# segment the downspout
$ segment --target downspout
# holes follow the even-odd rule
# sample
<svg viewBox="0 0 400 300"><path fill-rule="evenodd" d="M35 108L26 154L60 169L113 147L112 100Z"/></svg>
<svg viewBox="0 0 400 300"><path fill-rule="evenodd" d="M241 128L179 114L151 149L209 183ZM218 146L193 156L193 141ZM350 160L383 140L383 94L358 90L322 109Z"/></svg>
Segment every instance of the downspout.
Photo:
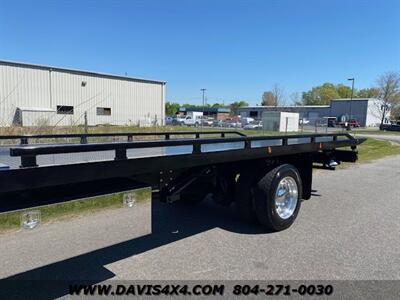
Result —
<svg viewBox="0 0 400 300"><path fill-rule="evenodd" d="M50 108L54 108L52 106L52 84L51 75L52 69L49 69L49 92Z"/></svg>
<svg viewBox="0 0 400 300"><path fill-rule="evenodd" d="M162 84L162 99L161 103L162 101L161 114L161 126L164 126L165 124L165 93L166 95L165 90L166 84L164 81Z"/></svg>

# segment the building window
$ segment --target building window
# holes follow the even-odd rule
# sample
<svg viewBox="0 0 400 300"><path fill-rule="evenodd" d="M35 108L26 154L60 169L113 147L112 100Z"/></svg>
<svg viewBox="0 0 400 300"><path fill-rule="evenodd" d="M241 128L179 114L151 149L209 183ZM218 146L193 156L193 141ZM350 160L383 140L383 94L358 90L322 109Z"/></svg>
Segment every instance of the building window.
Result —
<svg viewBox="0 0 400 300"><path fill-rule="evenodd" d="M250 117L257 118L258 116L258 112L256 111L250 111L249 116Z"/></svg>
<svg viewBox="0 0 400 300"><path fill-rule="evenodd" d="M96 111L97 115L101 115L110 116L111 114L111 108L99 107L97 107Z"/></svg>
<svg viewBox="0 0 400 300"><path fill-rule="evenodd" d="M69 106L57 105L57 114L70 114L70 115L74 114L74 108L73 106Z"/></svg>

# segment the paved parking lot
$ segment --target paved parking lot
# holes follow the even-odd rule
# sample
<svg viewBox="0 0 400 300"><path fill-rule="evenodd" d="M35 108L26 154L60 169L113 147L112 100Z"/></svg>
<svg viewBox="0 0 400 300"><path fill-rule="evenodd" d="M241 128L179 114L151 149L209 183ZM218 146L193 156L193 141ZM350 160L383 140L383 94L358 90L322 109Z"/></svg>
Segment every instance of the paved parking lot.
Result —
<svg viewBox="0 0 400 300"><path fill-rule="evenodd" d="M2 271L3 276L17 279L48 278L92 279L97 282L109 279L400 279L400 219L398 215L400 208L400 191L397 185L400 180L400 155L371 163L336 171L318 171L314 183L315 192L311 199L303 202L301 211L295 225L285 231L277 233L268 233L258 226L245 224L237 219L235 212L206 202L196 207L189 207L154 203L153 212L153 233L144 237L115 242L119 235L126 234L121 228L126 215L112 215L113 222L106 222L107 218L99 218L96 228L100 231L107 225L107 234L103 236L105 242L109 239L114 241L107 246L76 254L79 237L83 235L90 236L91 226L86 226L84 218L64 222L79 222L73 232L58 223L42 226L41 243L36 243L23 233L3 235L1 241L0 259L11 267ZM51 245L62 245L61 254L58 248Z"/></svg>

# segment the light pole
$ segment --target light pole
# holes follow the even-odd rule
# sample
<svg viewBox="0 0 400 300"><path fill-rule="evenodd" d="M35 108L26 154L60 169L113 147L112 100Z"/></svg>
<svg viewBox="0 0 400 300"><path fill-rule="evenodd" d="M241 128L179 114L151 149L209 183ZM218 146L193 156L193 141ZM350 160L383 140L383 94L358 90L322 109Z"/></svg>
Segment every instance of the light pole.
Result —
<svg viewBox="0 0 400 300"><path fill-rule="evenodd" d="M202 105L203 109L202 107L203 118L201 118L201 127L203 130L203 122L205 107L205 93L206 89L204 88L201 89L202 93Z"/></svg>
<svg viewBox="0 0 400 300"><path fill-rule="evenodd" d="M356 79L352 78L348 78L348 81L352 81L352 88L351 92L350 105L349 103L350 108L349 121L352 119L352 102L354 90L354 80ZM346 129L350 130L351 128L350 122L348 124L348 128Z"/></svg>

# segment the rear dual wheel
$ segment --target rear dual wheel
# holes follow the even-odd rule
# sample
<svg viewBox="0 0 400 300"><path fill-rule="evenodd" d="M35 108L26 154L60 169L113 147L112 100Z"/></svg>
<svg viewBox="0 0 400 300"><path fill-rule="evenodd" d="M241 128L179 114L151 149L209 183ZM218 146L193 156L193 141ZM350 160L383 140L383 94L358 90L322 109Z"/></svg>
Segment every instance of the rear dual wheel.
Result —
<svg viewBox="0 0 400 300"><path fill-rule="evenodd" d="M291 226L295 220L301 205L302 189L301 178L296 168L289 164L284 164L269 171L260 179L255 178L250 172L245 172L241 174L237 185L236 204L241 215L246 219L251 221L256 220L268 228L275 231L283 230Z"/></svg>

